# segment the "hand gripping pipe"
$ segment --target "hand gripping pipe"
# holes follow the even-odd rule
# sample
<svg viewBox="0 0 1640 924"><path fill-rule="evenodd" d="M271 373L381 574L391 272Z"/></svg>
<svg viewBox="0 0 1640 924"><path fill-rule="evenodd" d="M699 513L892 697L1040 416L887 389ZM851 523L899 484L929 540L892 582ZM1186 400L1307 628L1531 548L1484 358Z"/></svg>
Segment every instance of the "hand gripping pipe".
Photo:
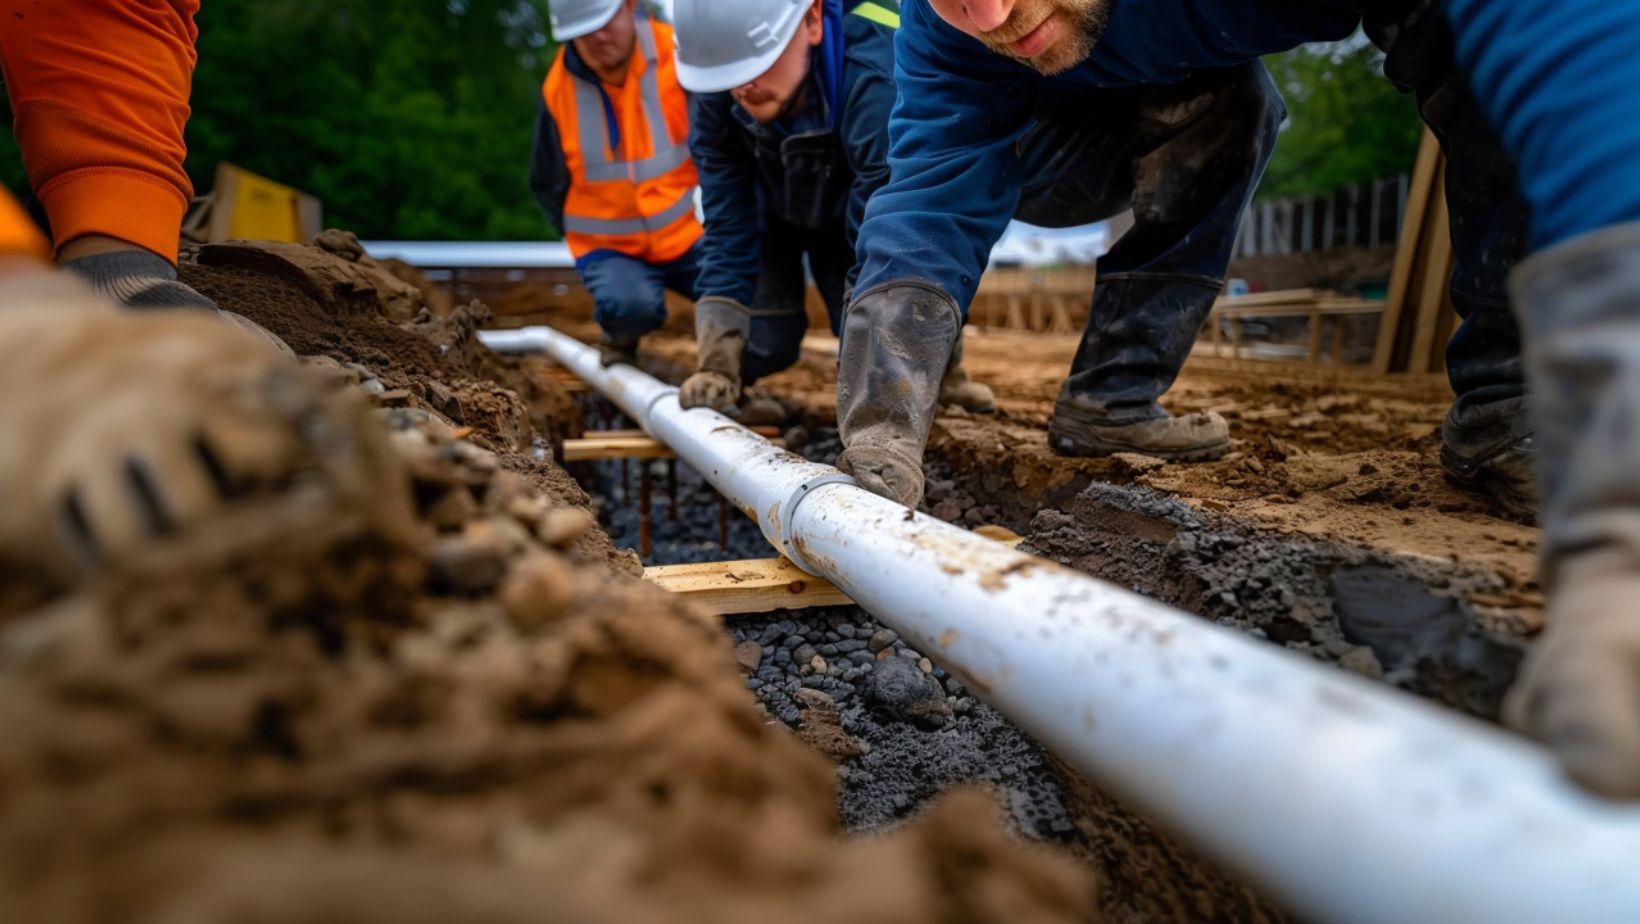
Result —
<svg viewBox="0 0 1640 924"><path fill-rule="evenodd" d="M1330 666L1326 666L928 517L859 489L834 468L804 461L710 410L681 410L674 389L627 365L601 368L595 351L548 327L481 335L495 349L544 350L606 395L754 519L772 543L808 573L823 575L1048 747L1107 789L1257 885L1305 920L1358 924L1640 921L1640 809L1593 799L1566 783L1546 753L1523 739Z"/></svg>

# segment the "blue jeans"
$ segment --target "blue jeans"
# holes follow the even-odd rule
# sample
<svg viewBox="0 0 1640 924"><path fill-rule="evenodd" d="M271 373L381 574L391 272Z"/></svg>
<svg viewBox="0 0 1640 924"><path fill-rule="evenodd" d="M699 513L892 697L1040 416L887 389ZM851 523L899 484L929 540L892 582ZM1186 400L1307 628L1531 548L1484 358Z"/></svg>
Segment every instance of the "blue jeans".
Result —
<svg viewBox="0 0 1640 924"><path fill-rule="evenodd" d="M692 300L698 297L697 286L702 245L698 241L684 255L668 263L651 263L611 251L597 251L578 262L577 270L595 301L595 319L611 343L618 346L632 346L644 335L662 327L667 317L664 292L668 288Z"/></svg>
<svg viewBox="0 0 1640 924"><path fill-rule="evenodd" d="M761 275L750 311L751 323L742 360L741 378L745 385L793 366L799 357L802 339L807 331L805 255L807 267L826 306L832 330L838 332L843 308L846 279L856 256L842 224L818 229L801 228L775 216L765 216Z"/></svg>
<svg viewBox="0 0 1640 924"><path fill-rule="evenodd" d="M1023 191L1017 218L1040 226L1065 227L1102 220L1132 207L1136 225L1101 259L1089 318L1061 396L1092 404L1114 425L1164 417L1157 400L1174 382L1221 289L1242 216L1270 158L1286 108L1261 62L1201 73L1175 86L1107 90L1078 99L1071 110L1043 110L1021 144L1031 182Z"/></svg>

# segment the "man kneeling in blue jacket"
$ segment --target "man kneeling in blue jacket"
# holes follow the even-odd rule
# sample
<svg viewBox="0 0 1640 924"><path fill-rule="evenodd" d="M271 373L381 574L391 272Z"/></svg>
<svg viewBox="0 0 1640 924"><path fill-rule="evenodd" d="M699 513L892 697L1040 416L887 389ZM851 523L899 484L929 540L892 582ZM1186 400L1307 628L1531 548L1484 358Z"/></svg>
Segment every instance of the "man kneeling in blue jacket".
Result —
<svg viewBox="0 0 1640 924"><path fill-rule="evenodd" d="M1089 321L1049 423L1049 445L1064 455L1139 453L1171 460L1215 459L1229 447L1228 426L1216 413L1171 417L1158 402L1177 375L1221 288L1240 220L1268 159L1286 111L1258 57L1306 42L1347 38L1362 24L1387 53L1386 72L1417 94L1421 112L1447 148L1456 263L1451 293L1464 322L1448 346L1448 367L1457 398L1443 429L1443 461L1454 479L1489 490L1509 510L1530 515L1536 505L1518 333L1503 290L1508 269L1525 253L1527 216L1511 166L1452 64L1450 28L1423 0L908 0L895 51L899 99L890 124L891 181L873 197L860 233L859 287L844 321L838 413L845 451L838 465L869 489L915 507L924 492L921 464L939 373L995 242L1012 216L1049 227L1093 222L1132 207L1136 225L1100 261Z"/></svg>
<svg viewBox="0 0 1640 924"><path fill-rule="evenodd" d="M764 422L780 409L743 398L742 386L795 364L807 326L805 260L837 332L846 295L856 274L855 240L868 199L888 178L888 120L893 101L893 31L900 19L894 0L678 0L674 11L680 83L691 92L691 149L699 174L706 233L696 312L699 368L681 387L683 407L710 407L750 422ZM982 412L994 406L990 390L968 381L960 366L960 338L952 338L939 360L939 400Z"/></svg>

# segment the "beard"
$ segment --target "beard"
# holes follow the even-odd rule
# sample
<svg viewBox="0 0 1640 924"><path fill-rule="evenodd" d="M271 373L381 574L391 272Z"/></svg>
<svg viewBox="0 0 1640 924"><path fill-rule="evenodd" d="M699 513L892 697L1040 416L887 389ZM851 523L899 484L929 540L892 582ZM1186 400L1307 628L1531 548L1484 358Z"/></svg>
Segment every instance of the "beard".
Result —
<svg viewBox="0 0 1640 924"><path fill-rule="evenodd" d="M1019 0L1005 23L992 31L979 36L980 41L993 51L1032 68L1047 77L1058 74L1086 60L1104 33L1113 0ZM1028 35L1055 14L1060 15L1062 34L1052 45L1031 57L1024 57L1011 52L1010 46Z"/></svg>

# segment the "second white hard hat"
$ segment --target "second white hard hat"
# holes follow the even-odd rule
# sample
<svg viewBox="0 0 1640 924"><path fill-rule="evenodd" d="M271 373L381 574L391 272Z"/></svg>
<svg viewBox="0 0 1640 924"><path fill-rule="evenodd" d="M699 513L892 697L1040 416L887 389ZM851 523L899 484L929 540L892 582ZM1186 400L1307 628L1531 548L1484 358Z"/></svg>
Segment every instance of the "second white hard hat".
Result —
<svg viewBox="0 0 1640 924"><path fill-rule="evenodd" d="M678 46L676 61L679 81L686 90L699 93L721 92L749 82L766 72L792 38L813 0L674 0L673 24Z"/></svg>
<svg viewBox="0 0 1640 924"><path fill-rule="evenodd" d="M625 0L550 0L549 11L553 36L556 41L563 43L596 31L609 23L624 4Z"/></svg>

